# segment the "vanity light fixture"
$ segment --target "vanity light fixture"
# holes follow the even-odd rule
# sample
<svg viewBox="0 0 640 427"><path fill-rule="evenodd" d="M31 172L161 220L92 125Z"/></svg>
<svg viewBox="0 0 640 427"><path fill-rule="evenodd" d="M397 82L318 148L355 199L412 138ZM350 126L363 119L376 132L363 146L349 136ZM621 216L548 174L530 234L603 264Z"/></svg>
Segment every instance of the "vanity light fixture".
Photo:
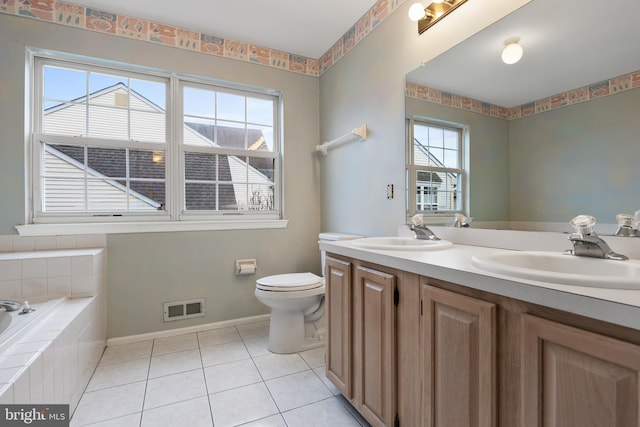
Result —
<svg viewBox="0 0 640 427"><path fill-rule="evenodd" d="M505 46L502 52L501 57L504 63L509 65L517 63L521 59L523 55L523 50L522 46L518 42L521 40L517 37L513 37L504 41Z"/></svg>
<svg viewBox="0 0 640 427"><path fill-rule="evenodd" d="M466 2L468 0L435 0L431 1L427 1L426 7L423 2L414 3L409 9L409 18L413 21L418 21L418 33L421 34L438 21L458 7L460 5Z"/></svg>

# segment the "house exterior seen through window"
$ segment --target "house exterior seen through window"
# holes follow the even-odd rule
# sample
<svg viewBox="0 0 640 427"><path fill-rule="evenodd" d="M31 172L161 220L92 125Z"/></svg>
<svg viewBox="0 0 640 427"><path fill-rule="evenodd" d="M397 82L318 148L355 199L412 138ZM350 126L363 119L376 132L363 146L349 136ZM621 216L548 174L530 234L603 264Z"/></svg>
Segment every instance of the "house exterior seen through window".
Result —
<svg viewBox="0 0 640 427"><path fill-rule="evenodd" d="M463 161L463 141L464 129L457 127L429 122L413 118L407 120L407 146L408 214L450 214L463 211L464 178Z"/></svg>
<svg viewBox="0 0 640 427"><path fill-rule="evenodd" d="M117 66L87 59L80 62L57 56L37 56L33 57L33 79L32 190L32 222L44 222L139 221L228 220L230 215L239 220L250 218L281 219L280 174L281 165L279 128L280 94L272 90L236 87L202 78L182 77L168 72L139 70L132 66Z"/></svg>

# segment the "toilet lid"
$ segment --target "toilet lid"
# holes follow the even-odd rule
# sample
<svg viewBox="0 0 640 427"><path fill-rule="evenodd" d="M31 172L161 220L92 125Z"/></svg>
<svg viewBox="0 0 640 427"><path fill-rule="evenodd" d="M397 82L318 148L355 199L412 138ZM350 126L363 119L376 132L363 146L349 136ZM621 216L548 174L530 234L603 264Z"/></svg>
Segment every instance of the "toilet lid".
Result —
<svg viewBox="0 0 640 427"><path fill-rule="evenodd" d="M282 292L295 291L314 289L323 286L322 278L312 273L293 273L289 274L284 274L269 276L257 280L257 288L262 290L271 291L278 291Z"/></svg>

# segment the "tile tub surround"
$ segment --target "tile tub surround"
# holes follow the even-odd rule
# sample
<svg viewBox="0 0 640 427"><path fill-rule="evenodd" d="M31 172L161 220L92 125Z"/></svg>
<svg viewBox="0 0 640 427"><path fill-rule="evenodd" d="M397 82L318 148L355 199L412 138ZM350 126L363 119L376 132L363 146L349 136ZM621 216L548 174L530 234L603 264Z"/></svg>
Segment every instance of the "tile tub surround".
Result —
<svg viewBox="0 0 640 427"><path fill-rule="evenodd" d="M283 355L270 353L267 349L268 337L268 320L172 336L114 345L107 348L71 420L71 426L99 425L155 427L160 425L221 426L348 426L359 427L368 425L353 409L325 377L324 348Z"/></svg>
<svg viewBox="0 0 640 427"><path fill-rule="evenodd" d="M40 299L63 297L51 310L19 331L12 331L11 339L0 345L0 400L3 404L20 403L58 403L70 404L71 412L75 408L101 356L106 344L106 298L104 290L104 273L105 251L101 249L76 249L33 252L0 253L0 297L22 300L29 298Z"/></svg>
<svg viewBox="0 0 640 427"><path fill-rule="evenodd" d="M105 263L105 249L71 249L69 250L56 250L13 252L0 253L0 298L23 300L31 298L70 296L74 297L87 297L95 295L104 279Z"/></svg>

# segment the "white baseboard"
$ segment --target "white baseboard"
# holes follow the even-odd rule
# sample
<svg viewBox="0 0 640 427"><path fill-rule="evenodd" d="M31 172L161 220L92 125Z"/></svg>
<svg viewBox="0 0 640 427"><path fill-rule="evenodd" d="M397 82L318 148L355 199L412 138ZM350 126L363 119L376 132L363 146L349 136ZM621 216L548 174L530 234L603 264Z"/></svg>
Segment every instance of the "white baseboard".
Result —
<svg viewBox="0 0 640 427"><path fill-rule="evenodd" d="M268 313L263 315L259 315L243 318L227 320L223 321L175 329L121 337L109 338L106 343L107 347L117 345L128 344L136 342L168 337L197 332L246 324L269 320L270 316Z"/></svg>

